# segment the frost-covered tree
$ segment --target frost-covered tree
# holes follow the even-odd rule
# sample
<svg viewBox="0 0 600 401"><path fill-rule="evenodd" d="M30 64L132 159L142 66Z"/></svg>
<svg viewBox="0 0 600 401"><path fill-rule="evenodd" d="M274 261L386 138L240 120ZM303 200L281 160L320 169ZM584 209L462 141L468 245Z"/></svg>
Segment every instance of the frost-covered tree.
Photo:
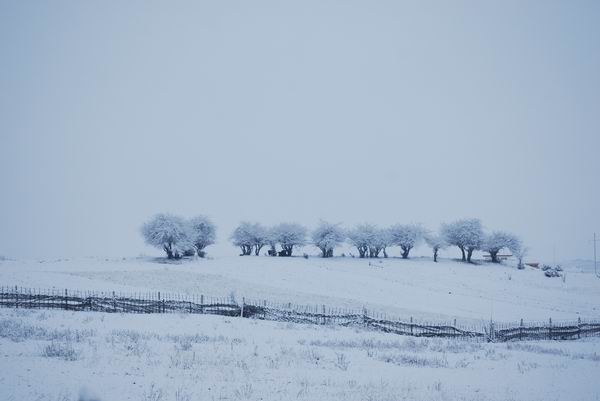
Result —
<svg viewBox="0 0 600 401"><path fill-rule="evenodd" d="M258 256L262 248L269 243L270 238L269 229L258 223L242 222L233 232L230 238L233 244L240 247L242 252L241 255L251 255L253 251Z"/></svg>
<svg viewBox="0 0 600 401"><path fill-rule="evenodd" d="M438 255L439 251L447 246L446 242L443 236L434 234L427 234L426 233L425 238L426 243L430 246L433 252L433 256L434 262L437 262Z"/></svg>
<svg viewBox="0 0 600 401"><path fill-rule="evenodd" d="M527 255L529 251L529 248L525 247L524 248L522 244L518 244L520 245L516 248L512 250L513 254L517 260L518 263L517 266L518 269L524 269L525 267L523 263L523 260Z"/></svg>
<svg viewBox="0 0 600 401"><path fill-rule="evenodd" d="M499 263L498 254L502 249L507 249L514 253L516 249L517 250L521 248L521 242L519 238L513 234L501 231L495 231L490 234L485 236L482 247L482 249L490 254L491 260L494 263Z"/></svg>
<svg viewBox="0 0 600 401"><path fill-rule="evenodd" d="M361 224L348 231L347 234L348 241L352 246L356 247L359 253L359 257L362 258L369 256L369 250L372 245L373 247L375 236L377 235L378 229L375 225L367 223Z"/></svg>
<svg viewBox="0 0 600 401"><path fill-rule="evenodd" d="M252 223L246 222L241 222L239 226L234 230L230 237L230 239L234 245L240 247L241 251L241 256L251 255L254 244L254 228Z"/></svg>
<svg viewBox="0 0 600 401"><path fill-rule="evenodd" d="M373 258L377 258L382 251L385 259L388 257L387 251L387 247L393 245L390 230L386 228L382 229L376 228L373 234L369 244L369 257Z"/></svg>
<svg viewBox="0 0 600 401"><path fill-rule="evenodd" d="M359 257L363 258L367 257L376 258L383 252L384 257L388 257L386 249L387 247L392 245L390 233L389 229L379 229L376 225L368 223L356 225L353 229L348 231L346 236L349 244L357 248L359 253Z"/></svg>
<svg viewBox="0 0 600 401"><path fill-rule="evenodd" d="M294 223L282 223L272 228L271 234L273 240L280 244L283 254L281 255L292 256L294 246L302 246L306 245L307 230L304 226Z"/></svg>
<svg viewBox="0 0 600 401"><path fill-rule="evenodd" d="M334 248L345 241L345 233L339 224L334 224L323 221L321 221L317 227L312 233L311 239L313 244L320 249L322 253L322 257L332 257Z"/></svg>
<svg viewBox="0 0 600 401"><path fill-rule="evenodd" d="M276 234L273 227L269 227L271 228L267 228L266 236L267 244L268 245L270 249L269 251L269 255L274 256L278 255L277 254L276 249L277 241Z"/></svg>
<svg viewBox="0 0 600 401"><path fill-rule="evenodd" d="M252 244L255 255L258 256L262 248L266 245L271 244L271 235L270 230L266 227L258 223L251 224Z"/></svg>
<svg viewBox="0 0 600 401"><path fill-rule="evenodd" d="M216 239L216 226L205 216L197 216L192 218L186 223L189 231L188 235L198 256L204 257L205 253L204 249L208 246L214 244Z"/></svg>
<svg viewBox="0 0 600 401"><path fill-rule="evenodd" d="M471 262L472 253L476 250L481 249L485 237L480 219L469 218L471 219L463 219L447 224L443 224L442 227L441 232L447 244L457 246L461 251L463 261Z"/></svg>
<svg viewBox="0 0 600 401"><path fill-rule="evenodd" d="M411 249L418 245L420 241L422 241L425 231L421 225L417 224L407 224L405 225L399 224L391 227L390 230L391 241L393 245L401 246L402 252L402 258L407 259Z"/></svg>
<svg viewBox="0 0 600 401"><path fill-rule="evenodd" d="M193 246L188 235L189 231L184 221L181 217L169 214L157 214L142 226L142 234L147 244L163 249L167 255L167 259L176 259L181 258L186 250L192 249Z"/></svg>

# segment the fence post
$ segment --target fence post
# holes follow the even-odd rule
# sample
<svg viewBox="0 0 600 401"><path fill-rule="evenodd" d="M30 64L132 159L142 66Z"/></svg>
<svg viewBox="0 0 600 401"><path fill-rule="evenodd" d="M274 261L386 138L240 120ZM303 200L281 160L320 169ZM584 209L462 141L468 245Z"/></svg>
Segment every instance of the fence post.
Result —
<svg viewBox="0 0 600 401"><path fill-rule="evenodd" d="M578 333L577 331L578 339L582 338L581 337L581 317L578 317Z"/></svg>
<svg viewBox="0 0 600 401"><path fill-rule="evenodd" d="M363 324L365 327L368 326L368 319L367 314L367 310L363 305Z"/></svg>
<svg viewBox="0 0 600 401"><path fill-rule="evenodd" d="M520 323L519 334L519 338L520 342L522 340L523 328L523 319L521 318Z"/></svg>
<svg viewBox="0 0 600 401"><path fill-rule="evenodd" d="M326 311L326 307L323 303L322 307L323 321L323 325L326 325L327 323Z"/></svg>
<svg viewBox="0 0 600 401"><path fill-rule="evenodd" d="M19 306L19 297L18 286L15 286L15 296L16 302L15 307L18 308Z"/></svg>
<svg viewBox="0 0 600 401"><path fill-rule="evenodd" d="M412 336L414 335L414 331L413 329L414 327L413 322L413 318L411 315L410 320L410 335Z"/></svg>
<svg viewBox="0 0 600 401"><path fill-rule="evenodd" d="M68 292L66 288L65 291L65 310L68 310Z"/></svg>
<svg viewBox="0 0 600 401"><path fill-rule="evenodd" d="M490 341L493 342L495 341L494 324L492 320L490 320Z"/></svg>
<svg viewBox="0 0 600 401"><path fill-rule="evenodd" d="M245 297L242 297L242 302L240 310L240 317L244 317L244 311Z"/></svg>
<svg viewBox="0 0 600 401"><path fill-rule="evenodd" d="M267 301L265 300L263 300L263 319L266 319L266 313L267 305Z"/></svg>
<svg viewBox="0 0 600 401"><path fill-rule="evenodd" d="M200 305L201 303L200 311L203 315L204 311L204 295L201 295L200 298Z"/></svg>
<svg viewBox="0 0 600 401"><path fill-rule="evenodd" d="M549 334L549 339L552 340L552 320L553 319L549 318L549 326L548 330Z"/></svg>

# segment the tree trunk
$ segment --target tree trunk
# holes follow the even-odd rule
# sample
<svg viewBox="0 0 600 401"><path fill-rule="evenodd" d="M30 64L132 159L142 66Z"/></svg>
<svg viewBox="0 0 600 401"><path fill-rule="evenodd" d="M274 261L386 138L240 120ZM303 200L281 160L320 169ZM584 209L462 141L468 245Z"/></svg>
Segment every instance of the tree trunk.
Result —
<svg viewBox="0 0 600 401"><path fill-rule="evenodd" d="M402 253L402 257L403 259L407 259L409 255L410 249L412 248L405 247L401 247L403 251Z"/></svg>
<svg viewBox="0 0 600 401"><path fill-rule="evenodd" d="M434 258L434 262L437 262L438 250L436 249L434 249L434 255L433 253Z"/></svg>
<svg viewBox="0 0 600 401"><path fill-rule="evenodd" d="M489 251L491 258L491 262L494 263L499 263L497 256L498 252L499 251Z"/></svg>
<svg viewBox="0 0 600 401"><path fill-rule="evenodd" d="M358 253L359 251L359 256L360 258L364 258L366 253L366 249L363 247L357 247Z"/></svg>
<svg viewBox="0 0 600 401"><path fill-rule="evenodd" d="M474 249L469 248L467 251L467 262L470 263L471 263L471 260L472 254L474 250Z"/></svg>
<svg viewBox="0 0 600 401"><path fill-rule="evenodd" d="M262 250L263 245L257 245L259 244L255 245L255 255L258 256L259 256L260 252L261 248Z"/></svg>
<svg viewBox="0 0 600 401"><path fill-rule="evenodd" d="M384 248L382 249L384 256L384 258L388 258L388 255L386 251L386 248Z"/></svg>
<svg viewBox="0 0 600 401"><path fill-rule="evenodd" d="M460 246L458 247L460 248L462 255L462 260L463 262L467 260L466 259L465 251L464 247Z"/></svg>
<svg viewBox="0 0 600 401"><path fill-rule="evenodd" d="M163 248L167 255L168 260L169 259L173 259L173 254L172 250L170 246L164 245Z"/></svg>

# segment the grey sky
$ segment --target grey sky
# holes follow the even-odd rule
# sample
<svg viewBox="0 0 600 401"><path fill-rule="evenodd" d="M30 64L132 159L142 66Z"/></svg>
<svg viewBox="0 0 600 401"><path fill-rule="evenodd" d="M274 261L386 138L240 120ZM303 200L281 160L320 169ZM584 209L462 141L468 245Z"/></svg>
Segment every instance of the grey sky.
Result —
<svg viewBox="0 0 600 401"><path fill-rule="evenodd" d="M226 240L235 223L243 219L272 223L294 220L312 226L321 218L350 225L365 221L381 224L418 221L435 230L441 222L463 217L480 217L488 229L506 229L520 234L531 247L533 258L551 258L555 244L558 258L591 257L591 232L600 229L600 192L598 184L600 136L600 1L417 2L349 1L254 2L242 1L136 2L4 1L0 2L0 254L13 257L128 256L153 252L144 245L138 231L141 223L155 212L209 215L219 227L219 242L212 254L236 253Z"/></svg>

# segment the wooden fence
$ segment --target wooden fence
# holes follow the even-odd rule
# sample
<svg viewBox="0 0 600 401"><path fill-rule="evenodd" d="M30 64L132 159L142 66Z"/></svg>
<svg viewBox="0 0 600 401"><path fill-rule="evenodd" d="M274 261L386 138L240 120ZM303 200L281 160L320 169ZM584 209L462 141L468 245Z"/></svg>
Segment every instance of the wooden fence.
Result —
<svg viewBox="0 0 600 401"><path fill-rule="evenodd" d="M76 311L91 311L119 313L185 313L222 315L285 322L360 327L383 332L421 337L443 337L495 342L548 339L553 340L567 340L600 335L600 320L586 321L554 322L550 319L546 322L536 322L502 323L492 322L471 326L459 324L454 320L451 324L415 322L412 317L407 320L398 319L365 309L357 310L328 307L324 305L299 305L244 299L240 302L230 297L221 298L156 292L128 294L113 292L99 292L46 289L36 289L17 287L0 287L0 307L38 309L58 309Z"/></svg>

